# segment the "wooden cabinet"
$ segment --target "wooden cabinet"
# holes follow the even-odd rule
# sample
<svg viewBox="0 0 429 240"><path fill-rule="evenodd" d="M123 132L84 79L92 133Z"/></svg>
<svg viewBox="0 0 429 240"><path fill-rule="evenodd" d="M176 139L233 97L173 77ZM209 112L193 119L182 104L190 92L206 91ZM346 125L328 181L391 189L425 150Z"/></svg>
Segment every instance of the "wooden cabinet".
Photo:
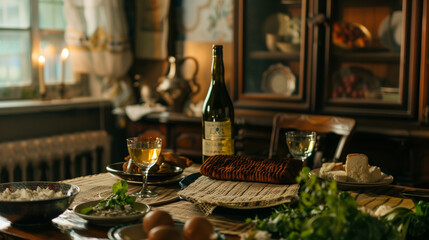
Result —
<svg viewBox="0 0 429 240"><path fill-rule="evenodd" d="M418 76L420 56L421 30L422 19L421 14L421 7L422 1L397 0L389 1L358 1L354 0L344 1L327 1L326 12L326 17L330 20L330 24L321 28L325 36L323 57L324 61L319 71L325 80L322 91L317 98L321 101L320 111L334 113L342 113L350 115L373 116L385 118L401 118L412 119L417 117L417 87L419 80ZM338 44L349 27L345 23L353 23L355 28L367 34L367 40L364 47L354 46L350 48L345 48Z"/></svg>
<svg viewBox="0 0 429 240"><path fill-rule="evenodd" d="M425 124L429 124L429 1L425 0L423 4L422 24L421 53L420 75L419 94L419 114L419 121Z"/></svg>
<svg viewBox="0 0 429 240"><path fill-rule="evenodd" d="M280 111L293 111L365 117L412 119L417 119L419 114L418 102L419 98L419 72L421 59L422 15L423 0L412 1L408 0L383 0L379 1L363 0L283 0L273 1L247 0L236 0L236 48L237 80L235 84L236 107Z"/></svg>
<svg viewBox="0 0 429 240"><path fill-rule="evenodd" d="M308 47L306 47L308 40L308 30L305 19L309 17L308 13L309 9L307 1L264 1L252 0L246 1L238 0L235 5L237 28L235 32L236 46L235 53L237 68L237 81L235 85L235 105L239 107L257 109L283 109L310 110L310 79L311 75L308 74L310 69Z"/></svg>

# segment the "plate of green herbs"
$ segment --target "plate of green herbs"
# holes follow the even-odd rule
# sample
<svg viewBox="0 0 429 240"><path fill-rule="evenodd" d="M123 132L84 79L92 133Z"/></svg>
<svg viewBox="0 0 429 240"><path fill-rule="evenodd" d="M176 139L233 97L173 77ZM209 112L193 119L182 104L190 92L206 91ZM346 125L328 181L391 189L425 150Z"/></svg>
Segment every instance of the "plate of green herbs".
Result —
<svg viewBox="0 0 429 240"><path fill-rule="evenodd" d="M356 239L393 240L418 239L429 239L429 202L423 201L416 202L415 211L402 207L398 207L380 216L375 216L359 207L353 197L347 192L338 190L336 181L321 180L315 175L309 175L310 169L305 167L296 181L301 184L298 201L293 206L285 205L272 211L270 216L263 218L256 217L247 219L247 223L252 224L254 229L243 234L241 239L245 240L266 239L286 239L290 240L307 239L327 239L352 240Z"/></svg>
<svg viewBox="0 0 429 240"><path fill-rule="evenodd" d="M128 181L120 180L112 186L112 195L102 200L98 200L86 202L76 205L73 209L75 214L92 224L104 226L111 226L138 221L142 219L145 214L150 211L150 206L142 203L136 202L136 198L132 196L126 195L128 188Z"/></svg>

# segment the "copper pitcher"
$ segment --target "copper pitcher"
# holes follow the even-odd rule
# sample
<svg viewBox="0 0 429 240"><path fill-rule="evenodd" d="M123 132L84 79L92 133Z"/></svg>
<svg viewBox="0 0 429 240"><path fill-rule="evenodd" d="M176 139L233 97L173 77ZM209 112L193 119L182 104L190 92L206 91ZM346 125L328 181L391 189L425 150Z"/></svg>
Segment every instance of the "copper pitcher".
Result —
<svg viewBox="0 0 429 240"><path fill-rule="evenodd" d="M164 101L168 104L168 110L172 112L183 112L183 108L185 103L190 97L192 95L196 94L200 89L199 83L196 83L196 75L198 71L198 63L196 59L192 57L186 57L179 60L172 56L168 58L169 65L169 69L167 74L158 80L158 85L156 89L159 94ZM181 66L186 60L190 60L194 61L195 66L195 70L192 75L192 79L185 79L180 72Z"/></svg>

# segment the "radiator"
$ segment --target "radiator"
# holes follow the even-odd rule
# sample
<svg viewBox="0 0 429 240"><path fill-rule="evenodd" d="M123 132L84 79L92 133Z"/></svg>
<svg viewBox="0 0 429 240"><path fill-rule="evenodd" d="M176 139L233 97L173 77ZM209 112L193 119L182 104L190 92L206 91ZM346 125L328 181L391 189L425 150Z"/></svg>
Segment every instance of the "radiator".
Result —
<svg viewBox="0 0 429 240"><path fill-rule="evenodd" d="M49 181L66 179L84 175L97 173L101 171L110 163L111 149L111 138L106 131L86 131L82 132L47 137L0 143L0 181L28 181L49 180Z"/></svg>

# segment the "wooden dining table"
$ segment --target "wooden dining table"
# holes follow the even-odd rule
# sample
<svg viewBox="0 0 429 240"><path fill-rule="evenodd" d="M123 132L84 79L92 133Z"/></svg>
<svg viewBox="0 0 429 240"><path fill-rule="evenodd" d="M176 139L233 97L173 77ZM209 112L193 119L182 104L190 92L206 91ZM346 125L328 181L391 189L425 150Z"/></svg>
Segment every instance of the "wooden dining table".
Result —
<svg viewBox="0 0 429 240"><path fill-rule="evenodd" d="M4 218L0 217L0 239L32 239L36 240L63 239L108 239L108 233L111 227L93 225L85 220L74 214L73 207L83 202L103 199L112 193L112 185L118 181L118 177L109 173L98 174L86 176L65 180L60 182L72 184L79 186L80 191L69 208L62 214L49 223L45 224L25 226L16 226L12 224ZM180 189L179 181L163 184L149 185L149 188L159 193L156 197L144 199L139 199L136 201L148 204L153 209L161 209L169 212L175 221L183 222L195 216L205 216L201 210L195 204L180 199L177 194ZM241 210L235 209L219 208L207 217L212 223L215 229L221 232L230 240L240 239L239 234L249 230L253 227L245 223L246 218L254 218L256 215L261 216L269 216L273 208L269 208L250 210ZM390 184L382 187L359 189L354 189L349 191L356 200L358 205L365 206L367 209L374 210L379 206L385 204L395 208L399 206L414 209L414 202L410 199L404 198L401 193L405 190L409 190L413 188ZM196 164L184 170L183 177L187 176L199 171L199 165ZM141 183L129 183L128 190L129 193L138 191L141 187Z"/></svg>

